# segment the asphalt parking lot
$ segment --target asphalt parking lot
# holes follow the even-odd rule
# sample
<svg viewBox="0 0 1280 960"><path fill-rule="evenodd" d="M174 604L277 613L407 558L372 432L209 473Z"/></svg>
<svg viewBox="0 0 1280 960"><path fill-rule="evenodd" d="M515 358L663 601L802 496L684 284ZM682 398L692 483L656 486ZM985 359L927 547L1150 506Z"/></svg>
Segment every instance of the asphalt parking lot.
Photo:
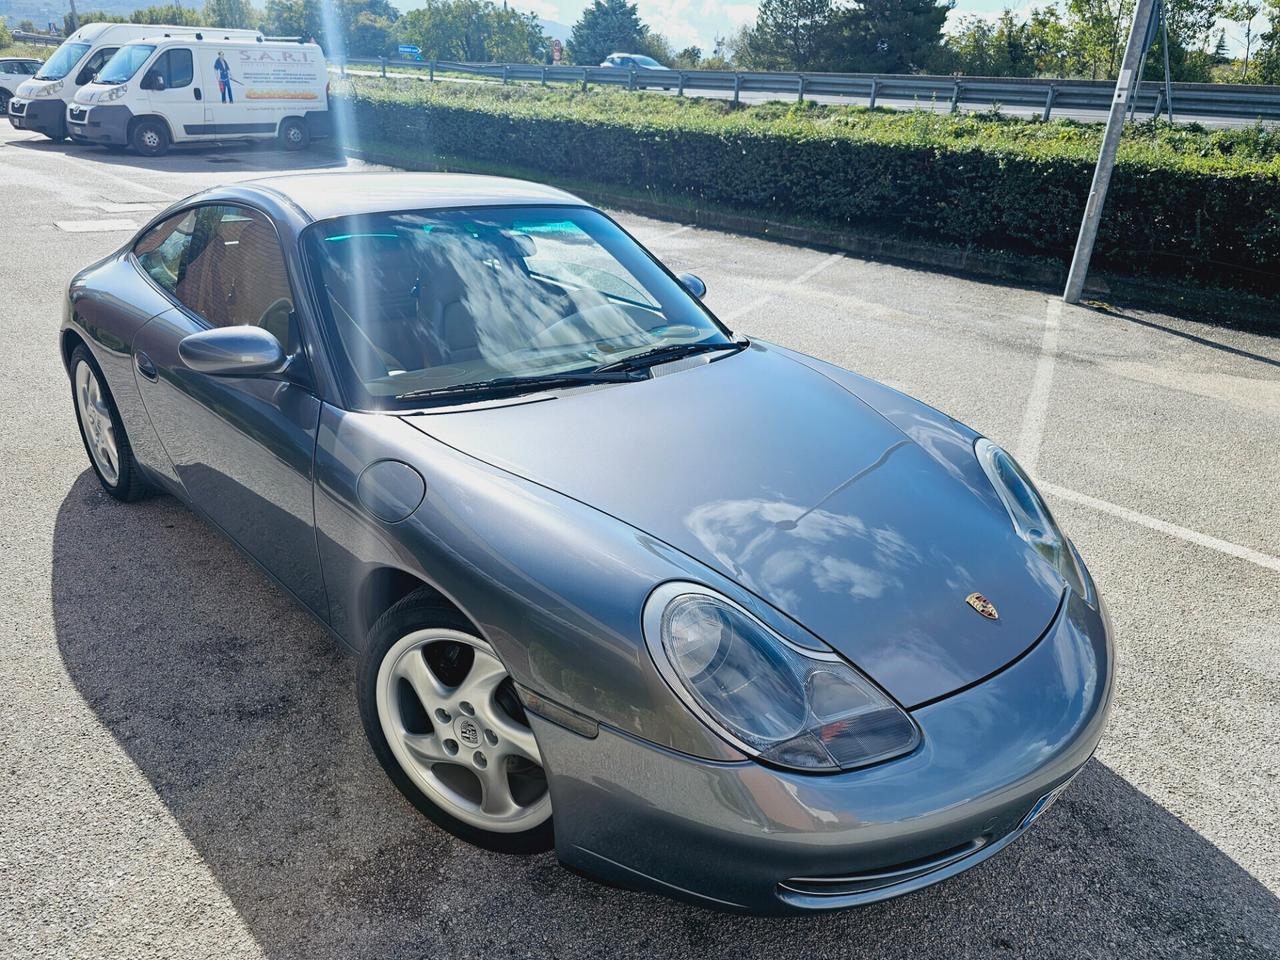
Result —
<svg viewBox="0 0 1280 960"><path fill-rule="evenodd" d="M74 271L113 250L161 206L210 184L288 169L343 166L331 156L238 147L149 161L47 142L0 126L0 490L0 952L11 957L879 957L1265 958L1280 955L1280 338L1143 313L1070 308L1043 294L619 214L619 219L675 269L697 272L709 283L709 304L736 329L821 356L913 393L1010 447L1037 476L1108 600L1118 634L1119 680L1109 732L1095 760L1035 829L999 857L935 888L855 912L782 921L728 916L598 886L560 869L552 855L512 859L470 848L421 819L386 780L363 741L353 693L354 662L222 538L168 497L122 506L100 492L80 444L55 339L65 284Z"/></svg>

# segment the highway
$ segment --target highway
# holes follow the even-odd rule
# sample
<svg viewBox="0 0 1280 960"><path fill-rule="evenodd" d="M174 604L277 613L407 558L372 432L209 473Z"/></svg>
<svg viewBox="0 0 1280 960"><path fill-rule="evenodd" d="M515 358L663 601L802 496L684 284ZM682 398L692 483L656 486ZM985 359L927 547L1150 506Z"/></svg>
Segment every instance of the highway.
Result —
<svg viewBox="0 0 1280 960"><path fill-rule="evenodd" d="M553 856L506 858L464 845L416 814L384 776L366 746L353 695L354 662L228 543L178 503L164 496L124 506L100 492L79 439L55 340L67 281L75 271L118 248L159 208L208 185L288 170L361 168L325 153L228 146L151 160L44 141L0 126L0 417L0 578L0 938L8 958L770 958L1082 958L1258 960L1280 956L1280 496L1280 327L1241 331L1149 312L1069 308L1045 291L991 284L619 213L619 220L673 268L704 277L711 308L737 330L815 354L908 391L1007 445L1037 477L1060 521L1087 559L1114 616L1119 680L1107 737L1077 782L1031 832L998 857L944 884L898 900L843 914L783 920L730 916L599 886L559 868Z"/></svg>

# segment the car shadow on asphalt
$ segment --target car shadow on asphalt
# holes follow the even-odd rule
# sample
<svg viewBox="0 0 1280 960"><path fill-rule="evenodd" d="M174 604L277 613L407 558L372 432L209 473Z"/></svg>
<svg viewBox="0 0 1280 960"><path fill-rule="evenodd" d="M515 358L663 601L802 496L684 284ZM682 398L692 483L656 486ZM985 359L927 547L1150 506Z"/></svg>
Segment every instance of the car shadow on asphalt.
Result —
<svg viewBox="0 0 1280 960"><path fill-rule="evenodd" d="M552 854L523 858L486 853L457 841L418 815L385 778L366 745L354 701L354 661L229 543L175 500L163 496L126 506L109 499L86 469L60 504L53 541L52 606L60 654L79 693L152 786L267 955L274 958L343 956L770 957L873 956L879 958L940 956L1265 957L1280 951L1280 901L1230 858L1096 760L1034 829L998 857L937 887L857 911L813 917L774 919L731 916L594 884L560 868Z"/></svg>

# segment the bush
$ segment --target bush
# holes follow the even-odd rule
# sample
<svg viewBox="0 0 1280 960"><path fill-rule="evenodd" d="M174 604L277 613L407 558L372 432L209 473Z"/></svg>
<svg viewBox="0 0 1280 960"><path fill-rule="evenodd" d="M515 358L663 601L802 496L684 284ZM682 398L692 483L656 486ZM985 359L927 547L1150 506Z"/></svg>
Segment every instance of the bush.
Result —
<svg viewBox="0 0 1280 960"><path fill-rule="evenodd" d="M798 219L1036 255L1071 256L1101 137L1100 126L991 117L982 118L779 103L737 109L727 102L613 92L547 90L537 87L355 80L347 89L358 136L447 158L515 164L554 177L573 178L748 212L772 219ZM1274 265L1280 257L1280 134L1260 128L1216 132L1144 123L1126 130L1096 250L1096 264L1118 272L1196 272L1264 288L1277 285Z"/></svg>
<svg viewBox="0 0 1280 960"><path fill-rule="evenodd" d="M0 52L13 45L13 36L3 19L0 19Z"/></svg>

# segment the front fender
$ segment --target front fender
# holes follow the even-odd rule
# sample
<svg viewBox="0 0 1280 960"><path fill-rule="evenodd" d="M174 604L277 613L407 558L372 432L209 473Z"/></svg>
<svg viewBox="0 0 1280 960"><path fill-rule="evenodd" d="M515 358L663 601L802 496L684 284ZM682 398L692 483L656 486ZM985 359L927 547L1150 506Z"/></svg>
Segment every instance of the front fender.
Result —
<svg viewBox="0 0 1280 960"><path fill-rule="evenodd" d="M698 721L671 692L651 660L641 632L641 611L654 585L673 578L708 580L699 565L660 542L584 504L480 462L425 435L395 416L348 413L326 404L322 413L316 463L316 523L322 564L329 593L331 626L355 649L363 648L362 589L369 576L386 567L407 571L432 586L459 608L498 651L516 682L603 723L668 748L708 759L741 759L741 755ZM357 479L371 462L396 459L414 468L425 480L425 496L414 513L398 523L380 520L358 500Z"/></svg>

